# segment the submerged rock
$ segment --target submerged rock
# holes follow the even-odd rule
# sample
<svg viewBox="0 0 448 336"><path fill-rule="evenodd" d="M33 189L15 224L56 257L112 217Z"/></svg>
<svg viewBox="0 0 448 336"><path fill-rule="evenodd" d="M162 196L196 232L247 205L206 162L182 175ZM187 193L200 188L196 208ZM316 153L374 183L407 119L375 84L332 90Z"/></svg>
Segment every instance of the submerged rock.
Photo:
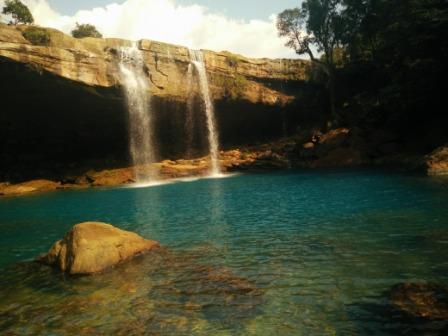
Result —
<svg viewBox="0 0 448 336"><path fill-rule="evenodd" d="M160 246L158 242L145 239L134 233L118 229L109 224L94 222L88 222L75 225L62 239L56 242L51 248L47 254L39 258L39 261L58 267L62 271L72 274L91 274L101 272L130 258L136 255Z"/></svg>
<svg viewBox="0 0 448 336"><path fill-rule="evenodd" d="M438 148L431 153L426 157L426 163L428 175L448 175L448 144Z"/></svg>
<svg viewBox="0 0 448 336"><path fill-rule="evenodd" d="M448 320L448 287L446 286L434 284L414 283L405 283L401 284L398 284L392 287L390 296L392 304L397 309L417 318L425 318L437 320Z"/></svg>

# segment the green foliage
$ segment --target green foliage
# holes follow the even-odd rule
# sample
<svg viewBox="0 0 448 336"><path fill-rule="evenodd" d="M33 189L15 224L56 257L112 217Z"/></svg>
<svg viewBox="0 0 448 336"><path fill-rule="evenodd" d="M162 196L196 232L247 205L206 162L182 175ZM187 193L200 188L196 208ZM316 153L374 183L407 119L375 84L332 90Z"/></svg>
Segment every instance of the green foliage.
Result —
<svg viewBox="0 0 448 336"><path fill-rule="evenodd" d="M5 0L5 6L3 7L2 14L7 15L11 15L14 21L10 22L16 25L20 23L25 24L31 24L35 21L33 17L27 6L23 4L20 0Z"/></svg>
<svg viewBox="0 0 448 336"><path fill-rule="evenodd" d="M306 54L314 61L320 63L313 52L313 46L316 47L318 52L325 53L327 66L332 66L333 62L333 50L341 45L343 28L340 6L342 0L305 0L302 4L302 8L288 9L279 14L277 20L277 27L279 36L288 38L286 45L295 50L297 54L302 55Z"/></svg>
<svg viewBox="0 0 448 336"><path fill-rule="evenodd" d="M287 46L293 48L299 55L308 54L315 64L306 70L314 80L327 83L334 108L338 115L351 114L350 120L358 119L357 126L364 127L367 121L372 123L371 127L384 127L417 131L422 129L423 125L443 125L448 123L448 115L441 113L439 106L446 106L444 84L448 75L448 40L446 36L448 29L448 4L446 0L412 0L402 1L380 0L305 0L301 8L289 9L278 15L277 26L280 35L287 38ZM445 141L448 141L448 132L437 129L437 134L445 133ZM317 59L312 50L318 50L322 55ZM429 128L433 137L434 128ZM338 90L334 90L336 81Z"/></svg>
<svg viewBox="0 0 448 336"><path fill-rule="evenodd" d="M240 98L243 94L246 88L247 80L244 76L240 75L231 76L215 75L213 79L214 84L224 90L224 96L234 100L235 99Z"/></svg>
<svg viewBox="0 0 448 336"><path fill-rule="evenodd" d="M92 37L95 38L102 38L102 34L98 32L98 31L95 26L94 26L90 24L80 24L76 23L76 28L71 32L73 37L78 38Z"/></svg>
<svg viewBox="0 0 448 336"><path fill-rule="evenodd" d="M232 54L228 54L226 57L226 62L230 67L237 68L240 60L238 56Z"/></svg>
<svg viewBox="0 0 448 336"><path fill-rule="evenodd" d="M32 43L36 45L45 45L43 46L49 45L51 39L50 35L45 29L37 27L29 27L22 33L25 38Z"/></svg>
<svg viewBox="0 0 448 336"><path fill-rule="evenodd" d="M287 46L295 50L297 54L302 55L307 54L314 63L321 64L324 71L326 71L328 78L327 84L330 98L330 109L333 118L337 118L336 111L335 83L336 79L335 73L336 63L336 59L335 50L342 48L342 41L344 30L344 25L341 10L342 0L305 0L302 4L301 8L288 9L279 14L277 20L277 28L280 37L287 37ZM313 52L313 46L319 52L325 55L323 58L318 59Z"/></svg>

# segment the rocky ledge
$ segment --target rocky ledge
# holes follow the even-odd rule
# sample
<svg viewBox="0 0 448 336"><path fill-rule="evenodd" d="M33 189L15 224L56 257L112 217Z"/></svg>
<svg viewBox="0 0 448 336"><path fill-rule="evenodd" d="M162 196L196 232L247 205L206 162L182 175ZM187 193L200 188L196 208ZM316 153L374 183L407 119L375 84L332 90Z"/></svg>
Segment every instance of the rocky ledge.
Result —
<svg viewBox="0 0 448 336"><path fill-rule="evenodd" d="M29 26L11 26L0 24L0 56L24 64L41 71L43 70L64 78L94 87L112 87L120 85L120 74L119 67L121 48L132 46L132 41L112 38L105 39L93 38L76 39L54 29L42 28L51 36L48 45L36 45L26 39L24 32ZM309 62L304 60L286 60L254 59L226 52L216 52L203 50L204 59L211 81L211 90L215 100L230 95L240 97L253 103L261 103L271 105L286 104L295 98L263 84L266 80L295 81L302 81L306 79ZM150 81L150 90L153 95L186 101L189 94L190 85L186 76L190 62L190 52L188 48L149 40L139 40L138 47L142 52L146 68Z"/></svg>
<svg viewBox="0 0 448 336"><path fill-rule="evenodd" d="M56 267L62 271L74 275L86 275L101 272L135 256L160 246L158 242L145 239L134 233L118 229L109 224L94 222L87 222L76 225L65 235L63 239L56 242L51 248L47 254L38 258L39 261Z"/></svg>

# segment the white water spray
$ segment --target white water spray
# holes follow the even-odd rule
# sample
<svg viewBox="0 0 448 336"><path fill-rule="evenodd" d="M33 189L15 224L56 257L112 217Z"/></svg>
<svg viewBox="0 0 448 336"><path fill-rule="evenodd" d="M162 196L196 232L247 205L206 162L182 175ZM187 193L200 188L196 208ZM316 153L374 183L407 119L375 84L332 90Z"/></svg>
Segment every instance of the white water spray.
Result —
<svg viewBox="0 0 448 336"><path fill-rule="evenodd" d="M130 151L132 161L135 171L136 183L146 183L157 180L158 172L150 165L156 161L156 156L154 147L152 117L152 113L150 105L150 99L147 76L145 72L145 65L142 53L138 48L136 42L130 47L125 47L121 48L120 66L121 80L126 98L129 115L129 129Z"/></svg>
<svg viewBox="0 0 448 336"><path fill-rule="evenodd" d="M202 51L190 50L190 56L191 62L197 70L199 79L199 83L201 94L205 107L206 116L207 122L209 146L211 163L211 176L217 176L221 174L219 159L219 150L218 133L216 128L216 124L214 112L214 108L210 93L207 75Z"/></svg>

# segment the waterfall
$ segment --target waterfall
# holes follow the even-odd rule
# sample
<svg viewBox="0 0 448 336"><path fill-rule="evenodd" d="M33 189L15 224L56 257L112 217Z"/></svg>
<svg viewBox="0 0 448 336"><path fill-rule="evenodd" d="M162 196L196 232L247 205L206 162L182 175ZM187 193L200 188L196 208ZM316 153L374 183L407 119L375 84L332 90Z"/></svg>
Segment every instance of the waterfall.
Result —
<svg viewBox="0 0 448 336"><path fill-rule="evenodd" d="M146 183L156 180L159 173L150 165L156 161L156 156L154 147L152 117L152 113L150 105L150 98L147 78L143 56L136 43L129 47L125 47L121 48L120 63L119 67L121 75L121 80L126 99L129 115L129 148L133 165L135 170L136 183Z"/></svg>
<svg viewBox="0 0 448 336"><path fill-rule="evenodd" d="M207 75L202 51L190 50L190 55L191 63L193 64L197 71L199 79L199 85L203 102L204 102L206 115L210 155L211 163L211 175L216 176L220 174L219 153L219 145L213 103L211 99Z"/></svg>
<svg viewBox="0 0 448 336"><path fill-rule="evenodd" d="M192 154L193 140L194 118L194 95L192 94L194 85L194 74L193 72L194 68L193 64L189 64L188 68L187 77L187 89L189 90L189 94L187 100L187 106L185 123L186 145L186 154L187 158L190 158Z"/></svg>

